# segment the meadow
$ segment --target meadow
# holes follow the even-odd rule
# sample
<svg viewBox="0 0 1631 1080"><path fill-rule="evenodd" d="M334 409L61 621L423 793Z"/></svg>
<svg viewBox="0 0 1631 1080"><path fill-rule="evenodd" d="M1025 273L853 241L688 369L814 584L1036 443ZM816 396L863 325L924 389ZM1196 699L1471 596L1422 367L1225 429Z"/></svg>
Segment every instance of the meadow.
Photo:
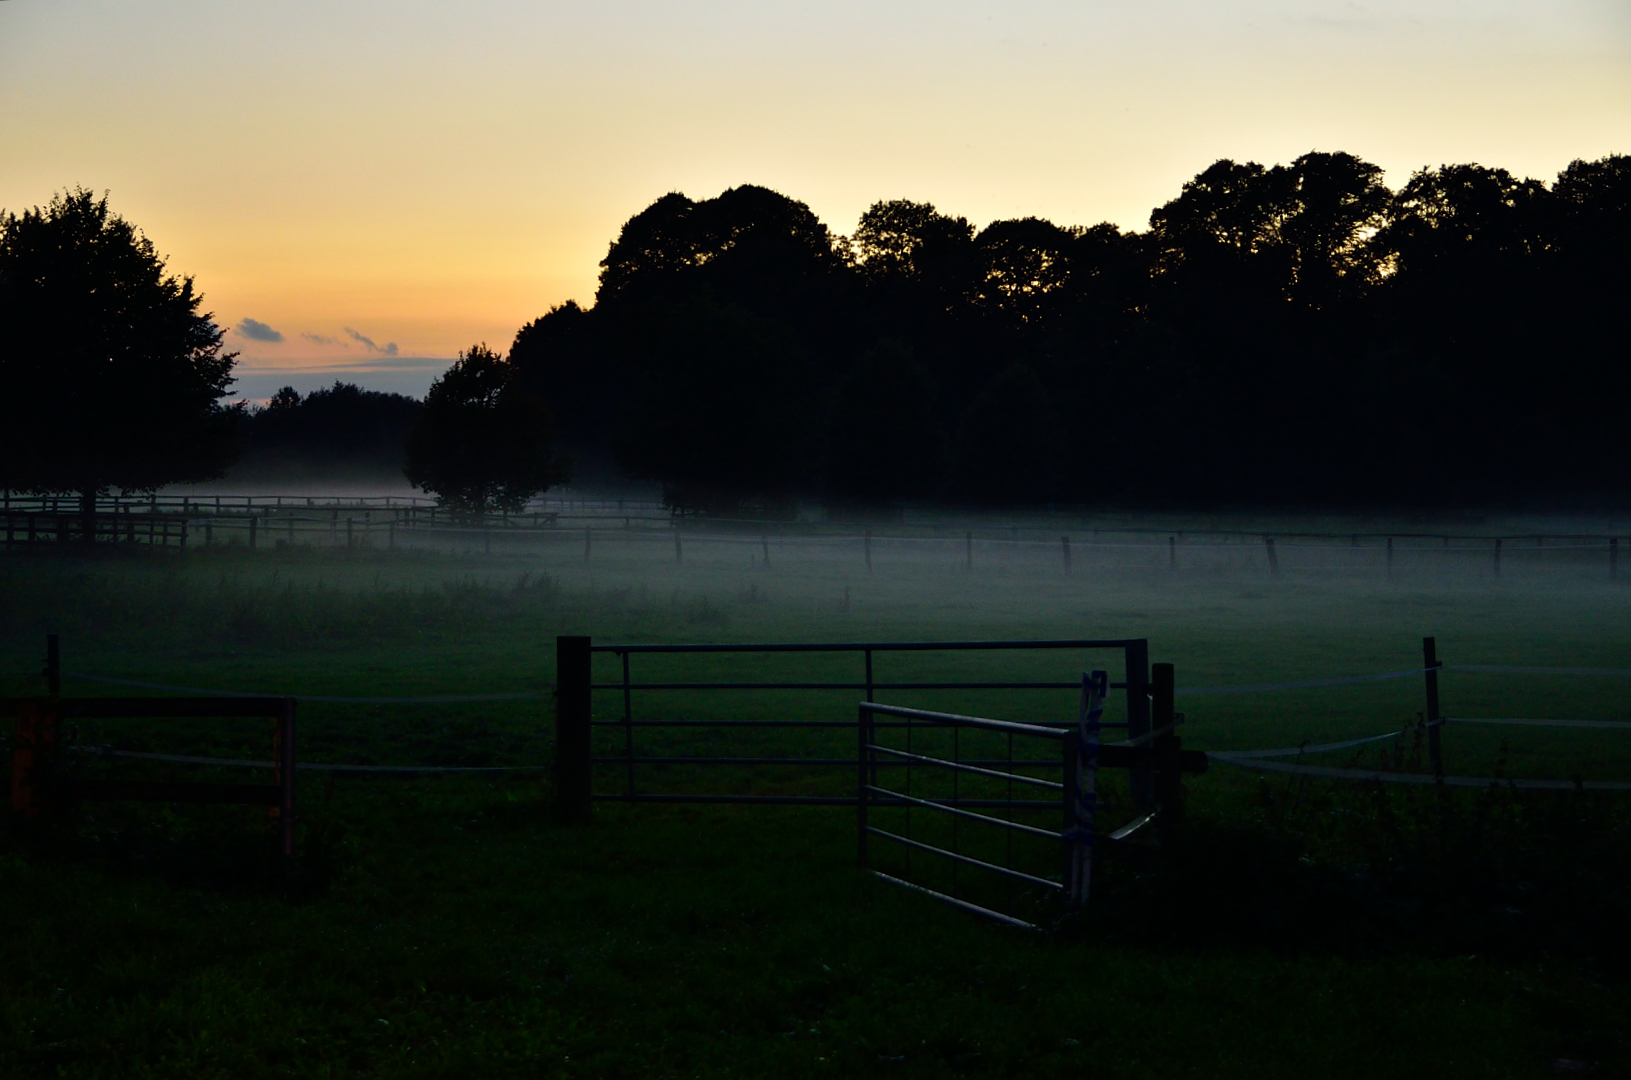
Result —
<svg viewBox="0 0 1631 1080"><path fill-rule="evenodd" d="M538 766L534 771L426 776L302 775L301 871L289 882L273 870L266 819L250 809L98 803L59 821L7 819L0 856L0 1073L19 1076L1101 1076L1619 1075L1631 1067L1622 914L1631 895L1631 798L1614 794L1379 787L1213 768L1190 782L1187 830L1146 862L1106 865L1091 910L1051 936L1009 931L867 878L855 865L853 811L825 808L598 804L592 824L557 821L549 808L554 636L579 633L610 642L1149 637L1152 659L1175 663L1180 690L1417 669L1425 634L1448 663L1627 669L1627 580L1610 580L1598 550L1511 550L1496 578L1483 550L1401 549L1389 574L1375 545L1283 546L1273 575L1259 545L1155 547L1078 544L1068 575L1052 543L963 546L878 537L869 572L852 540L799 543L744 535L687 538L683 561L664 545L612 539L462 551L294 548L86 558L21 555L0 561L0 696L39 693L44 634L60 634L67 671L214 689L344 697L538 692L532 701L411 705L302 704L302 761L379 765ZM1179 697L1188 748L1296 747L1408 728L1423 709L1421 676L1335 687ZM1450 773L1631 781L1631 736L1618 731L1452 725L1444 733ZM1447 672L1447 715L1631 720L1623 678ZM241 758L266 757L266 732L251 723L84 721L70 734L80 746ZM641 715L853 719L855 693L785 692L640 701ZM957 657L890 658L878 676L1071 677L1096 659L1082 654ZM643 675L693 679L855 675L852 659L639 658ZM847 793L844 769L700 774L650 767L643 788ZM920 692L882 699L1019 720L1070 717L1070 693ZM1308 761L1422 770L1421 747L1410 737ZM694 752L853 750L847 733L782 747L765 733L689 747ZM86 769L225 779L228 772L81 756ZM68 695L122 692L68 676ZM596 715L622 715L609 693Z"/></svg>

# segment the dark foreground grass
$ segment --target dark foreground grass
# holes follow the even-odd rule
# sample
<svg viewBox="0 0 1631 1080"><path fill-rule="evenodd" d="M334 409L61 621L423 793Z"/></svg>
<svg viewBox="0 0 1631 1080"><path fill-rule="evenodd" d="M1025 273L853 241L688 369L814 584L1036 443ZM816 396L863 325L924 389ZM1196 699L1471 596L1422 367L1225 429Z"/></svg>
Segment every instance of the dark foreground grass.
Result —
<svg viewBox="0 0 1631 1080"><path fill-rule="evenodd" d="M49 855L15 832L0 877L6 926L0 1064L8 1076L728 1076L851 1075L1092 1076L1539 1075L1560 1057L1615 1058L1620 990L1582 976L1578 964L1422 952L1413 934L1355 949L1279 940L1262 925L1238 940L1160 940L1141 919L1126 919L1121 941L1111 927L1044 939L998 929L863 878L851 866L850 834L830 814L798 810L604 809L592 827L552 825L530 787L443 782L336 792L308 837L310 873L332 876L284 899L226 853L264 843L255 828L192 830L176 814L153 814L95 852L69 843ZM1237 885L1258 900L1266 892L1248 860ZM1307 897L1281 896L1281 917Z"/></svg>
<svg viewBox="0 0 1631 1080"><path fill-rule="evenodd" d="M1091 914L1045 937L1003 930L866 878L854 866L853 822L844 810L601 806L589 826L553 821L543 777L305 780L301 872L292 883L272 874L267 823L249 810L100 805L58 822L7 822L0 849L0 1076L35 1076L1378 1076L1625 1075L1629 1066L1624 912L1631 903L1631 830L1624 801L1564 794L1370 789L1216 771L1191 785L1191 828L1181 842L1107 869ZM551 637L573 629L632 639L959 636L1082 632L1076 599L1051 614L1023 595L939 618L923 598L897 597L863 623L820 600L821 583L782 581L768 605L728 581L598 580L479 560L290 558L281 564L83 565L16 561L0 573L8 693L28 691L44 628L68 634L70 664L107 673L233 688L377 694L548 688ZM1342 645L1379 665L1395 626L1343 593L1244 599L1230 582L1186 596L1119 582L1102 615L1144 601L1155 642L1244 683L1343 659ZM310 758L377 762L548 760L548 706L335 708L304 711ZM1518 657L1576 632L1604 658L1625 644L1602 639L1616 600L1551 587L1498 600L1427 588L1396 599L1465 635ZM1306 698L1273 712L1192 710L1192 733L1222 743L1331 733L1408 715L1409 696L1375 702L1372 717L1331 696L1333 726L1309 728ZM83 730L84 742L248 754L259 737L177 726ZM1277 647L1256 669L1233 662L1254 633ZM1594 689L1577 703L1599 719L1616 715ZM1492 606L1514 617L1506 637L1484 625Z"/></svg>

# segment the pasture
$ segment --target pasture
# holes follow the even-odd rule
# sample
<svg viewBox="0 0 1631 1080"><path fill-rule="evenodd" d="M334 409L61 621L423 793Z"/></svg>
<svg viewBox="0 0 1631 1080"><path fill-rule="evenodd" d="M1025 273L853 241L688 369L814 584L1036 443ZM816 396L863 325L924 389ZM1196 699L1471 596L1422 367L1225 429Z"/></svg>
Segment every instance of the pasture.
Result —
<svg viewBox="0 0 1631 1080"><path fill-rule="evenodd" d="M1377 788L1214 766L1191 780L1187 834L1149 865L1108 865L1089 913L1048 938L1014 933L866 878L855 866L853 811L829 808L601 804L588 826L553 819L547 771L400 777L301 774L302 871L288 884L269 872L270 827L254 809L96 804L61 822L8 820L0 860L0 1072L20 1076L1063 1076L1552 1075L1562 1069L1619 1076L1631 1063L1621 916L1631 895L1631 797L1612 794ZM0 695L37 694L44 634L61 634L65 670L188 687L310 695L395 696L540 692L538 700L412 705L302 704L301 761L378 765L548 765L555 635L590 634L598 643L1149 637L1152 659L1176 665L1185 747L1220 750L1316 744L1408 728L1423 709L1421 677L1276 692L1182 696L1182 690L1419 669L1424 634L1448 664L1631 668L1626 579L1610 580L1601 550L1508 549L1498 578L1481 548L1398 548L1390 574L1377 544L1282 545L1273 575L1260 546L1075 545L1068 575L1053 536L1011 546L875 537L870 570L852 537L686 536L683 555L645 539L483 547L212 549L93 559L23 555L0 561ZM1443 736L1449 773L1631 781L1631 734L1614 730L1450 725ZM1624 678L1447 672L1442 679L1446 715L1631 721ZM83 722L72 735L81 747L264 759L264 729L180 720ZM780 691L755 695L700 692L639 703L644 715L853 719L856 693ZM744 769L729 775L651 766L640 777L650 790L853 792L853 770ZM643 675L694 680L854 676L842 658L639 657ZM1071 679L1086 656L893 657L888 675ZM1072 694L917 691L879 699L1017 720L1069 718ZM1424 769L1410 736L1308 761ZM685 749L745 755L782 748L771 730ZM796 749L853 753L853 736L839 732ZM168 764L118 762L122 774L182 775ZM128 692L67 676L68 695ZM601 694L596 716L621 716L621 702Z"/></svg>

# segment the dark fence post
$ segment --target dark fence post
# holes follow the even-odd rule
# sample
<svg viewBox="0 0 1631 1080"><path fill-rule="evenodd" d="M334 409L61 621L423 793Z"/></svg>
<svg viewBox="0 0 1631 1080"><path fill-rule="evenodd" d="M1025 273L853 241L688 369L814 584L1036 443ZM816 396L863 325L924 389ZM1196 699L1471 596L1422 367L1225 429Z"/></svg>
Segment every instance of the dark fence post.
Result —
<svg viewBox="0 0 1631 1080"><path fill-rule="evenodd" d="M768 544L768 536L765 534L761 534L761 541L764 569L770 568L770 558Z"/></svg>
<svg viewBox="0 0 1631 1080"><path fill-rule="evenodd" d="M1609 573L1611 580L1617 578L1618 538L1610 538L1609 553ZM8 548L9 546L9 531L8 533Z"/></svg>
<svg viewBox="0 0 1631 1080"><path fill-rule="evenodd" d="M1500 576L1500 563L1502 542L1502 538L1496 538L1494 547L1493 558L1493 570L1494 576Z"/></svg>
<svg viewBox="0 0 1631 1080"><path fill-rule="evenodd" d="M1388 537L1386 545L1386 567L1387 575L1390 579L1393 573L1394 553L1393 537Z"/></svg>
<svg viewBox="0 0 1631 1080"><path fill-rule="evenodd" d="M296 718L297 700L291 696L283 699L276 725L275 747L276 779L279 801L277 809L280 853L283 859L286 871L292 867L296 853L295 826L297 822L296 803Z"/></svg>
<svg viewBox="0 0 1631 1080"><path fill-rule="evenodd" d="M1169 536L1169 568L1176 569L1176 549L1174 536Z"/></svg>
<svg viewBox="0 0 1631 1080"><path fill-rule="evenodd" d="M1264 542L1266 550L1268 562L1271 574L1278 575L1279 571L1279 567L1274 540L1272 536L1264 536Z"/></svg>
<svg viewBox="0 0 1631 1080"><path fill-rule="evenodd" d="M1175 701L1175 669L1172 663L1151 664L1151 730L1158 732L1151 745L1157 776L1157 804L1160 811L1160 828L1167 835L1182 819L1182 789L1179 759L1180 742L1174 726L1176 722Z"/></svg>
<svg viewBox="0 0 1631 1080"><path fill-rule="evenodd" d="M59 702L52 700L44 701L36 699L19 701L12 742L10 797L12 810L32 816L42 809L39 788L53 766L58 739Z"/></svg>
<svg viewBox="0 0 1631 1080"><path fill-rule="evenodd" d="M1064 571L1067 576L1072 572L1072 566L1070 537L1067 535L1061 537L1061 541Z"/></svg>
<svg viewBox="0 0 1631 1080"><path fill-rule="evenodd" d="M679 531L676 527L674 534L674 542L676 563L682 562L682 549L681 536Z"/></svg>
<svg viewBox="0 0 1631 1080"><path fill-rule="evenodd" d="M591 640L588 636L557 636L556 706L556 751L555 755L556 809L566 819L586 822L591 816L592 791L591 762L592 661Z"/></svg>
<svg viewBox="0 0 1631 1080"><path fill-rule="evenodd" d="M972 532L965 533L966 561L967 570L972 571L973 564L972 555Z"/></svg>
<svg viewBox="0 0 1631 1080"><path fill-rule="evenodd" d="M1148 736L1152 729L1149 684L1148 642L1144 638L1129 642L1125 649L1128 738L1133 741ZM1152 771L1147 763L1134 766L1130 771L1130 786L1133 804L1138 808L1148 809L1155 803Z"/></svg>
<svg viewBox="0 0 1631 1080"><path fill-rule="evenodd" d="M1436 637L1423 637L1423 654L1426 696L1426 719L1428 726L1430 763L1435 777L1442 780L1444 774L1442 756L1440 703L1437 677L1439 664L1436 655Z"/></svg>
<svg viewBox="0 0 1631 1080"><path fill-rule="evenodd" d="M864 536L864 551L866 568L869 575L872 571L872 555L871 550L872 534L870 530L866 530Z"/></svg>
<svg viewBox="0 0 1631 1080"><path fill-rule="evenodd" d="M248 546L250 551L256 550L257 546L258 520L255 516L251 515L249 519L249 535Z"/></svg>

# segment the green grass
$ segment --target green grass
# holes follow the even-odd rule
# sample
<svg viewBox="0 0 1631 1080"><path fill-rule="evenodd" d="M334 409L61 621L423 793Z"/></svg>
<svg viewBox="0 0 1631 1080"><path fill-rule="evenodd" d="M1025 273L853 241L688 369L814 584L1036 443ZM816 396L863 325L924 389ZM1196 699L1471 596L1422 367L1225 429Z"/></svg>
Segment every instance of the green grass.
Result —
<svg viewBox="0 0 1631 1080"><path fill-rule="evenodd" d="M590 826L553 821L546 776L303 779L303 875L290 887L270 875L270 828L253 810L102 804L59 823L8 821L0 849L0 1073L9 1076L1211 1076L1547 1076L1560 1058L1592 1062L1601 1076L1627 1070L1627 954L1616 928L1631 892L1631 823L1622 797L1376 789L1249 775L1219 766L1190 784L1190 832L1147 863L1107 865L1093 909L1050 937L1010 932L866 878L854 866L853 816L844 810L601 805ZM1111 565L1079 550L1075 575L1019 559L962 572L951 559L884 560L870 577L845 552L777 555L769 571L735 549L688 546L684 565L603 544L589 563L571 548L501 555L219 550L176 559L12 559L0 564L0 694L36 693L43 633L60 632L68 669L216 689L355 695L549 690L556 633L629 641L1146 636L1188 687L1412 668L1426 633L1450 662L1629 667L1625 593L1586 564L1515 564L1497 583L1474 567L1407 566L1391 582L1365 568L1261 568ZM302 705L302 758L372 764L547 763L551 718L547 700L493 705ZM1419 679L1326 690L1184 699L1186 745L1217 748L1291 745L1399 728L1422 709ZM1631 779L1631 738L1593 732L1450 727L1445 742L1452 772ZM1629 720L1623 682L1447 674L1446 712ZM78 726L81 743L226 756L265 756L266 730L254 723L105 721ZM636 715L853 717L855 694L788 693L639 700ZM1071 677L1087 657L1026 655L880 659L877 677ZM856 677L853 660L639 657L635 677ZM737 780L651 769L641 784L844 792L845 771L745 770ZM943 693L890 699L1022 719L1071 715L1070 694ZM731 744L690 742L688 751L849 750L848 738L760 734ZM68 693L113 692L70 680ZM621 716L613 694L596 711Z"/></svg>

